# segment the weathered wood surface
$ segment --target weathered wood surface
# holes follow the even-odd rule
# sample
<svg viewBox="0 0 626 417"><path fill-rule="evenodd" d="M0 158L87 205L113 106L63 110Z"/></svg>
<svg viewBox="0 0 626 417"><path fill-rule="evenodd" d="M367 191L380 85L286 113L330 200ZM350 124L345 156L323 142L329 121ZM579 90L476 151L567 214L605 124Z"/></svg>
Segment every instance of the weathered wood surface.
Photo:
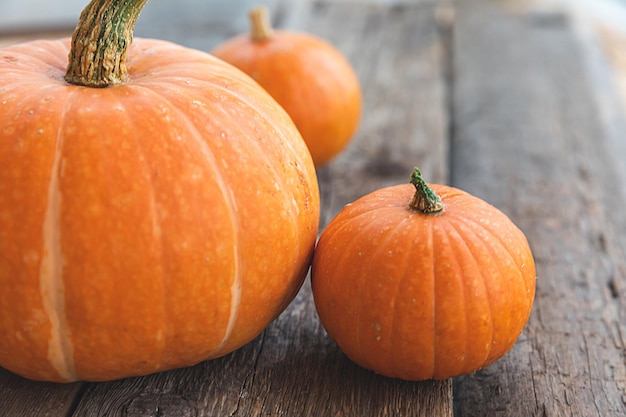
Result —
<svg viewBox="0 0 626 417"><path fill-rule="evenodd" d="M622 208L626 203L626 118L600 52L580 32L568 14L533 9L526 2L482 0L433 1L351 0L268 0L276 25L305 30L328 39L348 56L363 83L365 104L360 130L346 152L319 172L323 226L348 202L376 188L407 181L409 171L417 164L431 181L449 183L480 196L506 212L527 234L537 261L538 280L536 302L529 324L513 349L503 359L481 371L451 381L414 383L381 378L352 364L327 337L316 316L308 282L291 305L262 335L236 353L186 369L106 383L47 384L28 381L0 369L0 416L433 416L487 417L626 416L626 212ZM210 0L196 7L195 13L177 14L174 2L149 2L139 21L136 35L167 39L206 51L228 36L246 30L245 12L252 1L222 2ZM169 25L162 24L167 17L174 17Z"/></svg>
<svg viewBox="0 0 626 417"><path fill-rule="evenodd" d="M608 99L609 89L598 90L574 22L566 15L558 13L542 14L494 6L488 2L468 1L458 6L454 40L454 105L451 182L488 200L510 215L527 234L536 257L538 274L536 303L528 327L512 351L501 361L482 371L454 381L456 416L626 416L626 324L625 320L626 292L626 239L625 184L617 168L626 163L625 155L617 152L608 136L608 126L601 116L600 101ZM620 141L626 141L626 131L622 131Z"/></svg>

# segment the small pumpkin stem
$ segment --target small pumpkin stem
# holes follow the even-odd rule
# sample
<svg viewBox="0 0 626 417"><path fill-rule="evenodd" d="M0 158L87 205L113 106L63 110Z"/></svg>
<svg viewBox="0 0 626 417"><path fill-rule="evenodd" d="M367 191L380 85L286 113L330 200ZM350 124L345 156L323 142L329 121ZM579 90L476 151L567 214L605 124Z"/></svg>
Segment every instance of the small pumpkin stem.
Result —
<svg viewBox="0 0 626 417"><path fill-rule="evenodd" d="M64 79L71 84L89 87L102 88L125 82L127 75L126 57L128 48L132 42L134 26L141 11L147 0L92 0L81 13L78 24L72 37L68 68Z"/></svg>
<svg viewBox="0 0 626 417"><path fill-rule="evenodd" d="M268 41L273 35L273 29L270 22L269 15L267 7L261 6L249 11L248 16L251 24L250 35L251 39L256 42Z"/></svg>
<svg viewBox="0 0 626 417"><path fill-rule="evenodd" d="M423 178L419 169L415 167L413 173L411 174L410 183L414 185L416 189L416 191L412 199L409 204L409 208L425 214L436 214L442 212L444 209L444 205L441 199L432 188L427 185Z"/></svg>

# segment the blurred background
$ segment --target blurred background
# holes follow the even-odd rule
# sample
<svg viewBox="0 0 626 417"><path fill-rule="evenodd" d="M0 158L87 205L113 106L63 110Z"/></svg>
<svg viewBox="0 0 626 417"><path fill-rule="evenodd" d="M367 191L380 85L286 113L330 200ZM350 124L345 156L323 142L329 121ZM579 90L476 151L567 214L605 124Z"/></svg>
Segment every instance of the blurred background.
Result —
<svg viewBox="0 0 626 417"><path fill-rule="evenodd" d="M57 1L43 0L0 0L0 32L30 31L34 28L57 29L74 25L79 14L89 0L61 0ZM144 8L143 15L148 16L148 20L151 15L166 13L176 19L172 22L176 26L179 17L184 17L186 22L228 19L241 19L241 16L233 16L233 11L238 11L255 5L264 4L271 7L276 0L151 0L149 6ZM626 30L626 0L499 0L503 2L532 3L537 6L574 8L593 18L597 18L620 25ZM373 2L402 3L435 3L439 0L373 0ZM141 24L142 28L149 32L159 28L151 28L146 24ZM291 0L295 1L315 1L313 0ZM351 1L349 0L334 0L338 1Z"/></svg>
<svg viewBox="0 0 626 417"><path fill-rule="evenodd" d="M175 41L186 46L206 49L208 43L212 42L211 32L223 32L224 26L232 31L245 31L247 27L247 17L241 12L262 4L269 7L281 0L151 0L143 11L136 28L136 35ZM56 1L44 0L0 0L0 36L39 32L64 32L73 28L82 9L89 0L60 0ZM626 33L626 0L498 0L505 3L528 4L540 8L566 8L585 19L591 19ZM446 0L371 0L375 2L400 3L438 3ZM154 23L161 20L156 16L171 16L170 27ZM291 2L308 2L317 0L291 0ZM214 24L222 26L215 30ZM179 27L185 27L185 31L181 31ZM349 0L331 0L335 1L351 1Z"/></svg>
<svg viewBox="0 0 626 417"><path fill-rule="evenodd" d="M225 32L245 32L249 26L245 11L251 8L262 4L272 8L274 0L151 0L143 10L135 31L136 36L156 38L173 41L189 47L206 50L222 39ZM81 11L88 4L88 0L60 0L56 1L44 0L0 0L0 36L17 36L36 33L66 33L74 28ZM170 18L169 25L162 25L164 15ZM219 39L215 38L215 32L222 35Z"/></svg>
<svg viewBox="0 0 626 417"><path fill-rule="evenodd" d="M277 6L282 2L288 2L291 8L310 3L318 4L338 2L349 2L355 0L151 0L144 8L135 28L135 36L162 39L207 52L227 37L248 31L247 11L255 6L266 5L271 11L283 9ZM540 12L566 12L585 29L593 28L610 63L624 97L626 97L626 0L494 0L521 10L531 9ZM53 38L70 35L82 10L89 0L0 0L0 46L25 40L41 38ZM373 3L410 4L421 3L433 4L461 2L466 0L367 0ZM276 13L272 13L272 22L275 27L300 29L300 24ZM164 24L164 15L168 23ZM314 32L316 28L308 28Z"/></svg>

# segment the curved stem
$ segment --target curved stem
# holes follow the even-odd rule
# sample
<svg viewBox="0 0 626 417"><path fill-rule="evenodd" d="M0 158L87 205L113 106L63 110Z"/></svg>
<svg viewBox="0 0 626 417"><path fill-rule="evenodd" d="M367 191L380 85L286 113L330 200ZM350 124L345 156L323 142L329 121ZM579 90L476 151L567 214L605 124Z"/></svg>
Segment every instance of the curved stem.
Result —
<svg viewBox="0 0 626 417"><path fill-rule="evenodd" d="M414 185L416 189L416 191L409 205L410 209L426 214L438 214L444 210L444 205L441 199L432 188L428 186L422 177L420 170L415 167L411 176L410 183Z"/></svg>
<svg viewBox="0 0 626 417"><path fill-rule="evenodd" d="M82 12L72 38L69 62L65 78L66 82L77 85L100 88L106 87L124 82L127 75L126 59L128 46L132 43L134 27L141 10L148 0L92 0Z"/></svg>
<svg viewBox="0 0 626 417"><path fill-rule="evenodd" d="M249 11L248 16L251 24L250 35L251 39L256 42L268 41L273 35L273 29L271 25L267 8L263 6L260 6Z"/></svg>

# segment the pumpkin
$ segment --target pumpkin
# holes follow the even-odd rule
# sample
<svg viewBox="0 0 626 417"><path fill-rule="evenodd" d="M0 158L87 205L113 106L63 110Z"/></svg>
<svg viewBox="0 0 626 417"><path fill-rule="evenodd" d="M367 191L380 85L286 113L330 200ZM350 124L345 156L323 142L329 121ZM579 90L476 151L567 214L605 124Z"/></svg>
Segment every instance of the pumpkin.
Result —
<svg viewBox="0 0 626 417"><path fill-rule="evenodd" d="M317 234L319 214L319 199L314 163L296 127L277 102L245 74L206 53L163 41L138 38L131 44L133 25L146 0L93 0L84 11L72 40L35 41L0 49L0 303L0 366L23 376L44 381L109 380L187 366L229 353L256 337L293 299L308 271Z"/></svg>
<svg viewBox="0 0 626 417"><path fill-rule="evenodd" d="M308 33L283 30L272 30L265 7L250 10L251 34L243 34L227 40L213 49L212 54L241 69L264 87L290 115L306 142L317 167L325 165L348 145L358 127L362 103L360 83L351 65L344 55L328 42Z"/></svg>
<svg viewBox="0 0 626 417"><path fill-rule="evenodd" d="M377 190L344 207L324 230L320 237L314 256L311 279L315 304L321 321L328 333L349 358L358 364L385 376L410 380L444 379L473 372L499 359L513 346L528 320L535 294L535 265L527 239L506 215L488 203L461 190L443 185L427 185L417 169L412 175L411 184L397 185Z"/></svg>

